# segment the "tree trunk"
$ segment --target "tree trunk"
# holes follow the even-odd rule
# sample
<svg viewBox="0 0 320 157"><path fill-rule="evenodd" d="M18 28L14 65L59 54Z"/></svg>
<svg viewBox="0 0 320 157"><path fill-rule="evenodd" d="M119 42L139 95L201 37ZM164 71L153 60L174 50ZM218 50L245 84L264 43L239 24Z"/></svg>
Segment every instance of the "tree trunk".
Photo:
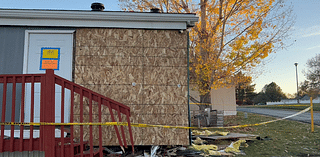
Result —
<svg viewBox="0 0 320 157"><path fill-rule="evenodd" d="M200 103L212 104L211 103L211 95L209 91L208 93L207 93L204 95L200 95ZM200 104L199 109L203 111L207 108L211 108L210 109L212 108L211 105L201 105Z"/></svg>

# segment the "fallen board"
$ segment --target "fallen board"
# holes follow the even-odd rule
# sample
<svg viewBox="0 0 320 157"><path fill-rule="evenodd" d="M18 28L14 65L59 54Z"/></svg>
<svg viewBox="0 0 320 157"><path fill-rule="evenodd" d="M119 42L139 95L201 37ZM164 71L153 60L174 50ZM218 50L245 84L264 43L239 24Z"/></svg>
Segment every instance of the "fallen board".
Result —
<svg viewBox="0 0 320 157"><path fill-rule="evenodd" d="M220 140L231 139L248 138L255 138L259 136L257 135L249 134L233 133L229 133L229 134L225 136L215 135L211 136L203 135L193 135L192 138L195 139L196 137L200 137L202 139Z"/></svg>

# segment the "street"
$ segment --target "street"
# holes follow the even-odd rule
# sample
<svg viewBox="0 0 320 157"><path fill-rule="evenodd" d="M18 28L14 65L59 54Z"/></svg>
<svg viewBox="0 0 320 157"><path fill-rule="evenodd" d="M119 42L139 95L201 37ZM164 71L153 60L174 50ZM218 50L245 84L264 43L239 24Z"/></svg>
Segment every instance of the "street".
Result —
<svg viewBox="0 0 320 157"><path fill-rule="evenodd" d="M299 111L283 110L270 109L260 108L251 108L237 107L237 111L247 112L259 114L275 117L281 118L289 116L298 112ZM306 112L296 116L287 119L308 123L311 123L311 117L310 112ZM317 113L314 112L314 124L319 126L320 124L320 114L319 112Z"/></svg>

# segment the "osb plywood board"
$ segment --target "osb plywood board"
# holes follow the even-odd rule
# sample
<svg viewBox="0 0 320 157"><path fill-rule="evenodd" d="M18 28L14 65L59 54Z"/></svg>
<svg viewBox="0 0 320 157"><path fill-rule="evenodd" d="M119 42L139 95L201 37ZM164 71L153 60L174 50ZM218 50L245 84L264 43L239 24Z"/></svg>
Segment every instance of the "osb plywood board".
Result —
<svg viewBox="0 0 320 157"><path fill-rule="evenodd" d="M179 129L157 128L137 128L133 127L132 130L135 145L172 145L173 142L177 145L185 145L188 141L188 129ZM102 131L103 137L109 137L107 139L103 138L103 145L117 145L119 144L114 126L102 126ZM93 133L94 145L98 145L99 139L99 126L92 126ZM90 126L83 126L83 130L84 134L82 136L84 140L89 141L90 139ZM76 141L80 141L80 127L75 125L74 130L74 134ZM126 135L127 143L130 145L128 128L124 125L124 131ZM75 122L80 122L80 116L75 115ZM83 120L88 122L89 116L85 115ZM118 127L119 132L121 133L121 127ZM97 119L97 116L93 116L93 119ZM105 117L107 116L102 116ZM188 125L183 125L186 126Z"/></svg>
<svg viewBox="0 0 320 157"><path fill-rule="evenodd" d="M176 67L187 67L187 58L164 57L159 56L145 57L138 56L122 55L79 55L75 57L75 65L84 66L122 66L140 66L145 65L143 66L162 67L169 67L172 69Z"/></svg>
<svg viewBox="0 0 320 157"><path fill-rule="evenodd" d="M102 53L100 47L101 46L94 46L88 47L90 46L86 46L84 47L76 47L76 51L75 53L76 57L78 55L102 55Z"/></svg>
<svg viewBox="0 0 320 157"><path fill-rule="evenodd" d="M102 138L102 144L105 145L119 145L118 138L117 138L115 130L113 126L102 126L102 137L109 137L107 138ZM99 126L93 126L92 128L93 132L92 137L94 140L93 139L93 144L94 146L98 146L99 144ZM88 126L83 126L83 135L82 137L84 141L89 141L90 139L90 127ZM81 136L80 135L80 126L74 126L74 131L73 131L75 139L76 142L80 141Z"/></svg>
<svg viewBox="0 0 320 157"><path fill-rule="evenodd" d="M164 86L150 85L146 85L144 86L143 95L143 103L146 104L187 104L187 86L179 86L181 87L175 86Z"/></svg>
<svg viewBox="0 0 320 157"><path fill-rule="evenodd" d="M176 86L181 85L187 85L187 81L188 77L187 73L188 71L187 67L144 67L144 84L165 85L172 85Z"/></svg>
<svg viewBox="0 0 320 157"><path fill-rule="evenodd" d="M168 97L168 102L169 100L170 104L187 104L188 100L187 98L188 90L188 86L180 86L182 87L174 86L168 86L168 92L170 95L170 97Z"/></svg>
<svg viewBox="0 0 320 157"><path fill-rule="evenodd" d="M84 115L88 115L90 114L89 101L84 101L83 104L83 113ZM93 104L92 102L92 112L94 115L98 115L99 111L99 107L98 103L94 102ZM74 112L72 112L76 115L80 115L80 104L79 102L75 102L74 106L73 107ZM103 104L101 104L101 110L102 114L110 114L109 112L109 108ZM116 114L115 112L114 114Z"/></svg>
<svg viewBox="0 0 320 157"><path fill-rule="evenodd" d="M186 114L180 114L182 115L174 114L133 114L130 118L130 122L134 123L151 124L167 125L176 126L187 126L188 124L188 115ZM112 122L112 118L110 114L103 114L102 117L102 122ZM84 117L83 122L90 122L90 115L86 114L84 114L83 117ZM74 121L76 122L80 122L80 115L74 115ZM93 117L93 122L99 122L98 115L94 114ZM114 112L114 117L116 121L119 121L119 118L117 112ZM125 122L126 122L126 117L125 115L121 115L122 121Z"/></svg>
<svg viewBox="0 0 320 157"><path fill-rule="evenodd" d="M76 34L75 71L74 79L76 83L131 107L131 115L130 120L134 123L160 124L169 125L187 125L188 118L187 111L187 33L180 34L177 30L150 30L128 29L103 29L91 28L89 29L77 29ZM133 128L134 139L136 145L183 145L188 144L188 130L178 129L152 128ZM103 137L104 145L119 145L113 127L103 126ZM74 109L74 117L77 122L80 118L79 96L76 97ZM111 121L111 116L107 107L102 105L103 121L107 122ZM84 120L89 121L89 104L88 99L84 99ZM99 108L94 101L93 116L98 116ZM94 132L95 146L98 141L98 130L93 127ZM89 127L84 129L87 134L83 135L85 139L89 140ZM116 120L118 121L118 114L114 111ZM126 132L127 140L129 140L129 134ZM95 122L99 119L93 117Z"/></svg>
<svg viewBox="0 0 320 157"><path fill-rule="evenodd" d="M133 104L142 104L143 89L141 84L137 84L134 86L130 84L131 85L83 85L84 87L94 91L107 97L124 104L126 105Z"/></svg>
<svg viewBox="0 0 320 157"><path fill-rule="evenodd" d="M148 128L147 130L146 128L146 133L144 134L145 138L144 141L145 145L157 145L159 142L159 145L172 145L172 143L175 143L177 145L184 145L188 144L188 130L184 129L175 129L157 128Z"/></svg>
<svg viewBox="0 0 320 157"><path fill-rule="evenodd" d="M76 34L76 40L77 46L91 46L95 45L104 46L132 46L141 47L143 43L143 36L144 32L143 30L133 29L98 29L90 28L92 29L87 28L89 29L77 29Z"/></svg>
<svg viewBox="0 0 320 157"><path fill-rule="evenodd" d="M185 114L180 115L176 114L149 114L145 115L141 114L134 114L131 116L132 122L133 123L152 124L166 125L175 126L187 126L188 124L188 117L187 113Z"/></svg>
<svg viewBox="0 0 320 157"><path fill-rule="evenodd" d="M188 145L188 129L179 129L157 128L134 128L133 126L132 131L135 146L136 145ZM116 132L113 126L102 126L102 136L107 138L102 138L102 143L105 147L106 145L110 146L115 146L120 144L116 135ZM93 126L92 128L93 132L92 136L94 140L93 142L94 147L99 145L99 126ZM83 126L84 132L82 137L84 141L90 141L90 126ZM74 129L74 133L75 141L80 141L80 127L75 125ZM124 129L127 145L131 145L129 133L127 127L123 127ZM118 127L122 142L123 140L120 127Z"/></svg>
<svg viewBox="0 0 320 157"><path fill-rule="evenodd" d="M145 57L145 62L143 63L147 66L156 66L173 67L171 66L178 67L176 66L182 67L186 67L187 65L187 58L185 57L179 58L173 57L157 56L154 56L150 57Z"/></svg>
<svg viewBox="0 0 320 157"><path fill-rule="evenodd" d="M78 66L142 66L145 58L144 57L128 56L110 55L102 55L98 56L76 56L75 61L75 65Z"/></svg>
<svg viewBox="0 0 320 157"><path fill-rule="evenodd" d="M155 56L168 57L183 58L187 56L187 49L185 48L171 48L173 47L157 48L145 47L144 50L144 55L147 56Z"/></svg>
<svg viewBox="0 0 320 157"><path fill-rule="evenodd" d="M118 139L116 135L116 132L114 126L102 126L102 137L106 137L101 139L103 140L103 145L119 145ZM98 145L99 139L99 126L93 126L92 128L93 132L92 136L93 136L94 141L94 145ZM84 140L89 141L90 139L90 127L86 126L83 126L83 132L84 132L83 136L82 136ZM75 126L74 129L74 134L77 142L78 141L80 140L80 128L79 126ZM142 134L141 130L134 128L131 129L133 130L132 132L134 137L139 137L140 134ZM123 127L126 135L127 140L129 141L130 138L128 130L128 127L125 126ZM102 117L103 121L101 122L109 122L112 120L105 121L105 119L111 119L110 116L111 115L103 115ZM143 141L138 138L134 138L134 142L136 146L139 141L140 141L140 144L144 144L141 142ZM80 122L80 117L79 115L75 115L74 118L76 122ZM84 122L86 122L89 120L89 116L87 115L84 116ZM93 122L95 122L98 120L98 116L94 115L93 116ZM121 127L118 127L119 131L120 134L121 132ZM117 120L117 116L115 116L116 118Z"/></svg>
<svg viewBox="0 0 320 157"><path fill-rule="evenodd" d="M141 134L137 134L137 135L133 137L136 138L141 139L143 145L172 145L174 142L175 144L176 145L187 145L188 143L188 130L184 129L177 129L157 128L135 128L135 131L141 132ZM140 144L135 144L138 145L142 145ZM126 138L128 142L128 138Z"/></svg>
<svg viewBox="0 0 320 157"><path fill-rule="evenodd" d="M74 72L75 78L75 83L82 84L95 84L99 85L104 84L127 84L138 83L142 83L143 74L142 73L142 67L136 66L75 66L75 74Z"/></svg>
<svg viewBox="0 0 320 157"><path fill-rule="evenodd" d="M152 105L139 104L137 105L126 105L130 107L132 116L135 117L135 115L157 115L170 114L168 115L174 114L179 116L187 114L188 108L187 104L179 105L164 105L166 104ZM89 100L88 101L87 99L83 101L83 114L85 115L90 115ZM80 103L76 102L73 108L75 116L80 114ZM97 103L93 101L92 106L92 111L95 116L99 111L99 107ZM108 107L102 104L101 107L101 111L103 115L110 115ZM148 122L148 118L145 122L146 123ZM115 111L114 114L118 114Z"/></svg>
<svg viewBox="0 0 320 157"><path fill-rule="evenodd" d="M176 30L145 30L143 36L144 46L147 47L163 47L182 48L186 48L187 46L187 36L186 32L182 33L180 33Z"/></svg>
<svg viewBox="0 0 320 157"><path fill-rule="evenodd" d="M81 55L91 55L95 56L104 55L110 55L129 56L143 56L144 52L142 47L123 47L125 46L119 47L110 47L102 46L96 45L98 46L90 46L76 47L76 52L75 54L76 56Z"/></svg>
<svg viewBox="0 0 320 157"><path fill-rule="evenodd" d="M110 98L123 104L128 105L132 104L134 105L141 104L148 105L148 104L152 105L156 104L157 105L187 105L187 86L164 86L150 85L146 85L136 84L135 86L131 85L82 85L86 88ZM114 94L118 92L120 94Z"/></svg>
<svg viewBox="0 0 320 157"><path fill-rule="evenodd" d="M187 104L178 105L176 104L172 104L168 105L164 104L151 105L147 104L140 104L136 105L127 105L129 106L131 110L131 114L175 114L179 115L186 114L188 110L188 108Z"/></svg>

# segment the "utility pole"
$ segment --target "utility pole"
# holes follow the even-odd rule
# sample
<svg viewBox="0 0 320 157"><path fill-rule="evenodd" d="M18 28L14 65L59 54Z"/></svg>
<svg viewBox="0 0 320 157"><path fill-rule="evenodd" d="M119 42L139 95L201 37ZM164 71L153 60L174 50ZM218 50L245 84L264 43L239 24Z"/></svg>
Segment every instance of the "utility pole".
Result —
<svg viewBox="0 0 320 157"><path fill-rule="evenodd" d="M296 77L297 91L297 102L299 105L299 95L298 88L299 90L298 83L298 78L297 67L298 63L294 63L294 64L296 68Z"/></svg>

